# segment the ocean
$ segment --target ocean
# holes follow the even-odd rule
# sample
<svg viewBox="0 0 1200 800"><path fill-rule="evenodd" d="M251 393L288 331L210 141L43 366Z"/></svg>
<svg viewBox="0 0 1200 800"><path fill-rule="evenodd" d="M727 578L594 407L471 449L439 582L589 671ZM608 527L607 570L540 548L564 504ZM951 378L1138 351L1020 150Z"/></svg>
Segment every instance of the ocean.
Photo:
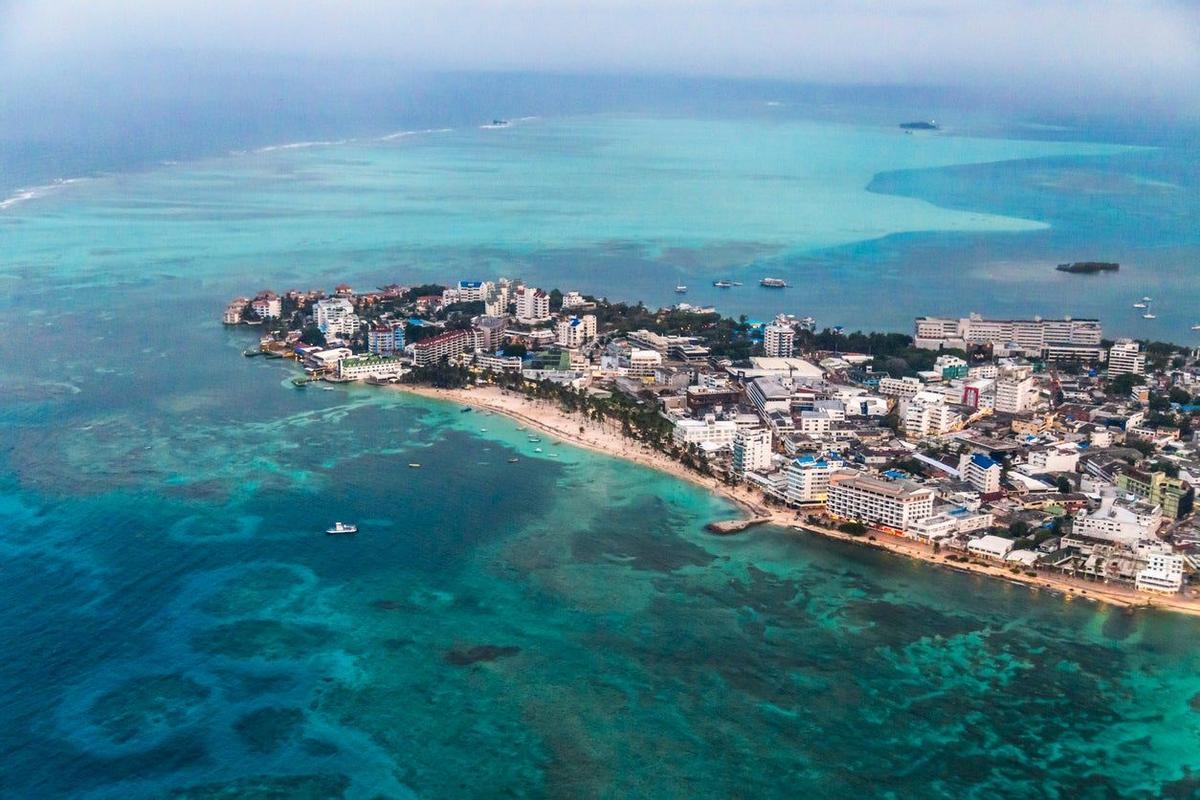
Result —
<svg viewBox="0 0 1200 800"><path fill-rule="evenodd" d="M157 127L151 147L81 149L78 136L41 144L42 159L8 157L0 222L0 570L0 739L0 797L1069 797L1195 797L1200 697L1198 623L1186 617L1113 609L772 528L715 539L702 526L734 512L722 499L665 475L564 445L533 445L509 420L367 387L293 389L288 364L241 357L254 333L219 325L228 297L257 290L511 275L624 299L674 303L676 282L691 285L687 300L759 319L781 310L853 327L907 330L916 313L1100 314L1108 331L1189 342L1197 285L1197 156L1185 131L1175 140L1111 128L1065 130L974 110L967 120L924 98L945 128L938 135L903 135L895 125L911 97L849 96L770 85L639 87L635 97L520 83L520 90L456 76L430 110L341 118L333 109L257 128L206 118ZM1053 272L1058 260L1120 259L1118 275L1076 276ZM1155 326L1127 307L1142 293L1155 296ZM322 535L335 518L359 523L356 538ZM755 285L767 273L796 285L775 293ZM22 200L22 188L82 177ZM727 275L747 285L723 292L709 284ZM514 121L507 129L480 128L498 114Z"/></svg>

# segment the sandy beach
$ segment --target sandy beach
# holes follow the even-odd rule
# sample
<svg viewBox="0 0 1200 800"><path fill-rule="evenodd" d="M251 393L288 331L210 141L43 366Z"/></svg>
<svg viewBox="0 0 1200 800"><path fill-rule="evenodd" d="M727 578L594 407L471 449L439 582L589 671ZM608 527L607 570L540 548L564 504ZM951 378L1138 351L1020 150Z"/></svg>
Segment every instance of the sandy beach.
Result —
<svg viewBox="0 0 1200 800"><path fill-rule="evenodd" d="M804 533L837 539L860 546L871 547L949 568L1024 585L1036 591L1047 591L1060 595L1066 600L1091 600L1128 608L1154 608L1200 616L1200 599L1184 595L1166 596L1143 593L1130 588L1038 572L1035 576L1010 567L979 562L949 560L957 553L935 552L932 546L906 538L875 532L865 536L853 536L834 529L809 523L807 513L765 505L760 492L744 485L733 487L690 471L666 455L623 435L618 426L607 422L598 422L565 412L554 401L530 399L516 392L490 386L461 389L442 389L394 383L388 387L422 396L456 403L505 415L545 434L600 453L625 459L661 471L719 494L738 506L745 515Z"/></svg>

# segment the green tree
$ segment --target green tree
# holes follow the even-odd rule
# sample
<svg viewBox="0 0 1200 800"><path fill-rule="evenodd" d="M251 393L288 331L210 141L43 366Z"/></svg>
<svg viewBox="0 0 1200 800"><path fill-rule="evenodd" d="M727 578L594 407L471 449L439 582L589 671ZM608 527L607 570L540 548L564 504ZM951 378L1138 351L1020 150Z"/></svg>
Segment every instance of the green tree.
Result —
<svg viewBox="0 0 1200 800"><path fill-rule="evenodd" d="M324 334L316 324L309 324L302 329L300 341L306 345L324 347L326 344L326 338Z"/></svg>

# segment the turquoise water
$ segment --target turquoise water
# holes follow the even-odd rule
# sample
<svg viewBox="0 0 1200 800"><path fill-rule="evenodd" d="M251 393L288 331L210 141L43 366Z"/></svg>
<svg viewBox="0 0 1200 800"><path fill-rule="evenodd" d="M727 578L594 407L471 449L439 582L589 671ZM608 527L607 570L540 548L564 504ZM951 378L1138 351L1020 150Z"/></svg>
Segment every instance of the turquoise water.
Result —
<svg viewBox="0 0 1200 800"><path fill-rule="evenodd" d="M1139 191L1116 175L1188 171L1159 152L1104 145L897 136L890 130L828 124L606 117L527 121L504 131L475 130L253 153L78 183L0 212L2 255L0 411L0 740L4 797L1009 797L1195 797L1200 736L1197 622L1183 617L1108 609L770 528L717 540L702 525L733 512L720 498L651 471L544 441L540 455L510 421L369 388L293 389L287 364L240 357L253 335L215 322L227 295L259 288L521 273L621 296L731 270L808 269L819 318L870 301L884 317L945 298L934 288L879 301L900 268L963 243L967 259L1048 248L1044 236L1083 242L1095 185L1111 186L1109 220ZM1029 289L998 276L981 302L1097 301L1053 280ZM1182 257L1192 245L1183 215L1156 217L1155 241ZM335 518L359 522L358 537L324 537ZM747 285L729 306L773 295ZM1075 199L1047 204L1037 185Z"/></svg>

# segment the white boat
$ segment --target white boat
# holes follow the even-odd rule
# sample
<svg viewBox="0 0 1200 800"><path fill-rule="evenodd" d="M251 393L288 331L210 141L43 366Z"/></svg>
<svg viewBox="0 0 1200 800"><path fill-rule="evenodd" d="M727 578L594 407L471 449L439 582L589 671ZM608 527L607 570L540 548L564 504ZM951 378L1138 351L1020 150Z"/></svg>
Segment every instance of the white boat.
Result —
<svg viewBox="0 0 1200 800"><path fill-rule="evenodd" d="M1152 320L1157 318L1155 314L1148 312L1142 315L1143 319Z"/></svg>
<svg viewBox="0 0 1200 800"><path fill-rule="evenodd" d="M540 453L543 452L542 448L538 447L534 449L536 453Z"/></svg>
<svg viewBox="0 0 1200 800"><path fill-rule="evenodd" d="M1133 307L1138 309L1142 309L1147 308L1147 304L1143 302L1138 302L1134 304L1133 303Z"/></svg>
<svg viewBox="0 0 1200 800"><path fill-rule="evenodd" d="M410 468L417 469L421 468L421 464L419 463L409 463L408 466Z"/></svg>
<svg viewBox="0 0 1200 800"><path fill-rule="evenodd" d="M354 524L338 521L333 524L335 525L325 530L326 534L333 535L337 535L354 534L358 532L358 527Z"/></svg>
<svg viewBox="0 0 1200 800"><path fill-rule="evenodd" d="M1152 299L1152 298L1148 296L1144 296L1141 298L1142 302L1149 303Z"/></svg>
<svg viewBox="0 0 1200 800"><path fill-rule="evenodd" d="M674 289L675 293L679 294L683 294L687 293L688 289L687 285L679 284Z"/></svg>
<svg viewBox="0 0 1200 800"><path fill-rule="evenodd" d="M1196 324L1196 325L1191 326L1191 330L1194 331L1200 331L1200 324Z"/></svg>

